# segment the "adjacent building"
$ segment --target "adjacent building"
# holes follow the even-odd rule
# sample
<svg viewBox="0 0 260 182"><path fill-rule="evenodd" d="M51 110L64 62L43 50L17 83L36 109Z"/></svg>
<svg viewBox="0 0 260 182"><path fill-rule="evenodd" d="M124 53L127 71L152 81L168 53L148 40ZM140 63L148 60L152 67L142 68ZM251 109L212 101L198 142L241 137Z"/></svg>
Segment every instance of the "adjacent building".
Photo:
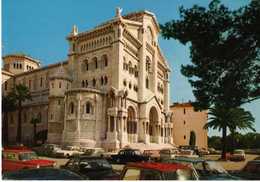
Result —
<svg viewBox="0 0 260 182"><path fill-rule="evenodd" d="M38 117L42 121L37 126L38 131L48 130L48 143L54 143L95 147L102 147L108 150L113 150L121 148L127 145L135 145L142 144L146 145L155 144L161 146L173 144L174 133L169 106L169 76L170 68L158 44L159 26L154 14L147 11L136 12L121 16L121 11L117 8L116 17L88 31L79 32L75 25L72 31L67 37L69 45L68 59L54 64L41 67L39 61L24 55L8 55L3 57L3 64L2 77L6 76L2 82L4 94L8 93L16 84L25 84L30 90L33 99L23 102L22 121L23 142L30 142L33 137L33 127L29 120L33 117ZM9 117L9 140L16 141L17 113L12 112Z"/></svg>
<svg viewBox="0 0 260 182"><path fill-rule="evenodd" d="M200 148L208 148L207 143L207 130L202 128L204 127L204 126L207 122L208 118L208 114L206 110L200 111L195 111L194 108L190 102L186 103L175 103L169 107L173 115L172 117L173 129L173 140L175 144L179 146L182 145L194 145L199 147Z"/></svg>

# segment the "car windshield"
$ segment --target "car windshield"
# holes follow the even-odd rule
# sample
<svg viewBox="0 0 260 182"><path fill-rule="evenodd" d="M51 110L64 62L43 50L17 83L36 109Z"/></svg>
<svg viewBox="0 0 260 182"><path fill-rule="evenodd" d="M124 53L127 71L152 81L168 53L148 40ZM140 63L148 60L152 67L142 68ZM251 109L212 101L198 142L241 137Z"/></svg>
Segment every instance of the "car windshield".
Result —
<svg viewBox="0 0 260 182"><path fill-rule="evenodd" d="M179 169L176 171L168 172L164 172L165 181L166 180L190 180L194 179L192 172L190 169Z"/></svg>
<svg viewBox="0 0 260 182"><path fill-rule="evenodd" d="M80 161L80 168L83 169L112 169L111 163L110 165L108 162L108 161L101 159L91 159L93 160L88 159L84 159Z"/></svg>
<svg viewBox="0 0 260 182"><path fill-rule="evenodd" d="M237 152L235 149L234 154L244 154L244 151L237 150Z"/></svg>
<svg viewBox="0 0 260 182"><path fill-rule="evenodd" d="M193 163L194 167L199 174L200 175L205 176L203 175L216 174L226 174L227 172L221 165L216 162L212 161L205 161L207 162L203 162Z"/></svg>
<svg viewBox="0 0 260 182"><path fill-rule="evenodd" d="M61 149L65 150L73 150L75 149L71 146L66 146Z"/></svg>
<svg viewBox="0 0 260 182"><path fill-rule="evenodd" d="M38 157L35 152L28 152L24 153L20 153L19 156L19 160L26 161L27 160L31 160L38 159Z"/></svg>

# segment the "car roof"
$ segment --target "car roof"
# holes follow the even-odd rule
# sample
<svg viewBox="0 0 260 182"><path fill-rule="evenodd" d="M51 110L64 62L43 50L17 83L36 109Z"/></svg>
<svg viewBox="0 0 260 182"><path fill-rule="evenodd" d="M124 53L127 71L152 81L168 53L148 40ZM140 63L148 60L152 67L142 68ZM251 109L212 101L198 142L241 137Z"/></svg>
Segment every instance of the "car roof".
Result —
<svg viewBox="0 0 260 182"><path fill-rule="evenodd" d="M72 157L73 158L87 159L100 159L107 160L105 158L97 156L92 156L81 154L83 155L80 155Z"/></svg>
<svg viewBox="0 0 260 182"><path fill-rule="evenodd" d="M176 161L185 162L194 163L205 162L206 160L202 158L197 157L199 158L184 157L175 157L174 159L170 159L170 161Z"/></svg>
<svg viewBox="0 0 260 182"><path fill-rule="evenodd" d="M2 151L4 152L12 152L16 153L27 152L34 152L32 150L26 149L15 149L11 148L7 148Z"/></svg>
<svg viewBox="0 0 260 182"><path fill-rule="evenodd" d="M187 165L179 164L160 163L150 162L141 162L137 163L128 163L127 166L130 167L140 168L147 169L152 169L164 172L173 171L175 171L179 169L190 169Z"/></svg>

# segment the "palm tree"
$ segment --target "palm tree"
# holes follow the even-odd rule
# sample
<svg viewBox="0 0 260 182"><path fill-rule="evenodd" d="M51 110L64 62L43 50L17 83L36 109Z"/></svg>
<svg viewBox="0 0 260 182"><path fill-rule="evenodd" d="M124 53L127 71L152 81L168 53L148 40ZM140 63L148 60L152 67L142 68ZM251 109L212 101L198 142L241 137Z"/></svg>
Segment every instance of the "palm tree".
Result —
<svg viewBox="0 0 260 182"><path fill-rule="evenodd" d="M9 126L8 125L8 114L16 109L16 106L15 99L9 95L5 95L7 96L2 96L2 114L3 118L2 135L2 140L4 141L2 141L4 145L8 145L9 141L9 137L8 130Z"/></svg>
<svg viewBox="0 0 260 182"><path fill-rule="evenodd" d="M216 106L214 107L209 109L209 113L208 114L212 117L209 117L209 122L205 124L204 129L212 128L214 129L218 129L220 132L222 129L222 151L221 158L224 159L226 158L226 140L228 124L229 124L227 120L228 116L227 118L228 113L226 108L220 106Z"/></svg>
<svg viewBox="0 0 260 182"><path fill-rule="evenodd" d="M32 118L30 122L32 125L33 123L34 131L33 129L34 133L34 146L36 143L36 130L37 124L41 122L40 118L38 117L34 117L36 118Z"/></svg>
<svg viewBox="0 0 260 182"><path fill-rule="evenodd" d="M17 131L17 135L16 139L17 143L21 143L22 130L21 123L22 104L22 102L26 101L27 100L31 100L31 97L29 89L25 85L21 84L17 84L19 85L16 85L10 94L16 101L17 102L18 110L18 122Z"/></svg>
<svg viewBox="0 0 260 182"><path fill-rule="evenodd" d="M211 117L210 116L209 121L204 127L205 129L209 128L218 129L220 132L222 129L222 152L221 157L222 159L226 159L226 145L227 129L234 133L236 129L241 129L243 130L250 129L254 131L253 125L254 119L250 112L243 110L245 109L239 108L227 108L220 106L213 106L215 107L209 109L209 113L208 113Z"/></svg>
<svg viewBox="0 0 260 182"><path fill-rule="evenodd" d="M231 133L232 145L232 153L234 149L234 143L235 133L237 129L242 130L251 130L255 132L256 131L254 127L253 127L255 120L251 113L250 112L245 110L242 108L235 108L230 110L232 119L234 121L232 121L230 126L229 129Z"/></svg>

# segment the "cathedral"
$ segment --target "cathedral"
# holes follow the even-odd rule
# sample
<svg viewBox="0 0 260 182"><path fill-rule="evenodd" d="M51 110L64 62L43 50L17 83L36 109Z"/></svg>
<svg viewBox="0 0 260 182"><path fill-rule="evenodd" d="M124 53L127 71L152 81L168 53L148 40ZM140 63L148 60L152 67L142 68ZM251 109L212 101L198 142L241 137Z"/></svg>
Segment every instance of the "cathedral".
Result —
<svg viewBox="0 0 260 182"><path fill-rule="evenodd" d="M71 33L66 37L69 47L67 60L41 67L40 61L22 54L12 54L3 56L2 83L3 94L9 93L16 84L24 84L30 89L32 100L27 100L22 103L22 141L28 142L33 140L33 127L29 120L34 117L38 117L41 121L37 126L37 132L48 130L47 142L65 145L73 145L91 147L101 147L109 151L119 149L126 146L151 145L164 146L173 144L173 125L171 119L172 115L169 108L169 78L170 68L158 44L159 26L154 14L148 11L135 12L125 15L121 15L121 10L117 8L115 17L87 31L79 32L77 27L73 26ZM17 111L8 113L8 121L9 141L15 141L16 137L17 117Z"/></svg>

